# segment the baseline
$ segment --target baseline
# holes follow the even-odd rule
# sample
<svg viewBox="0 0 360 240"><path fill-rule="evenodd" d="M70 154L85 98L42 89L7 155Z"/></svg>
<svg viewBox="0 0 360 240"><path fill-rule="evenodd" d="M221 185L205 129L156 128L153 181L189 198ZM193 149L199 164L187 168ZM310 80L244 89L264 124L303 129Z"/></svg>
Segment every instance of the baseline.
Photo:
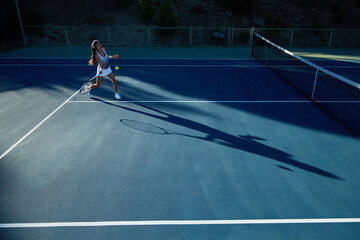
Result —
<svg viewBox="0 0 360 240"><path fill-rule="evenodd" d="M43 228L66 227L93 227L116 226L157 226L180 225L238 225L261 224L306 224L345 223L360 223L360 218L316 218L312 219L260 219L238 220L171 220L149 221L108 221L86 222L65 222L31 223L12 223L0 224L0 228Z"/></svg>

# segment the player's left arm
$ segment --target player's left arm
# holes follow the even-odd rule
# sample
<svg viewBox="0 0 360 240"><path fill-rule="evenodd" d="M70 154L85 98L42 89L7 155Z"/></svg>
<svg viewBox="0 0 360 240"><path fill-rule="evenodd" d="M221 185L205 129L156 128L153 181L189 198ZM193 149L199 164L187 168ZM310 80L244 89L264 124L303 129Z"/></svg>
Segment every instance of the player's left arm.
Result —
<svg viewBox="0 0 360 240"><path fill-rule="evenodd" d="M110 56L108 54L108 58L111 59L116 59L120 56L118 54L114 54L116 55Z"/></svg>

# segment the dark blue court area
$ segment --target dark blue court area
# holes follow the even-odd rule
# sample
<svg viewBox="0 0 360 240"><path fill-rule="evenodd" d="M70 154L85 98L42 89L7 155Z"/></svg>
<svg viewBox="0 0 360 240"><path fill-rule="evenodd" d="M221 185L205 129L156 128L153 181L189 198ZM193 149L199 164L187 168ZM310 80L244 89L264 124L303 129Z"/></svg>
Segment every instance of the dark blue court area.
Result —
<svg viewBox="0 0 360 240"><path fill-rule="evenodd" d="M116 101L111 81L105 77L100 88L91 90L91 96L81 95L78 89L96 73L96 66L88 66L87 59L16 59L1 58L0 66L0 239L251 239L360 239L360 140L339 122L256 60L119 59L109 61L123 99ZM327 61L314 63L357 82L359 75L359 64ZM347 108L348 103L336 102Z"/></svg>

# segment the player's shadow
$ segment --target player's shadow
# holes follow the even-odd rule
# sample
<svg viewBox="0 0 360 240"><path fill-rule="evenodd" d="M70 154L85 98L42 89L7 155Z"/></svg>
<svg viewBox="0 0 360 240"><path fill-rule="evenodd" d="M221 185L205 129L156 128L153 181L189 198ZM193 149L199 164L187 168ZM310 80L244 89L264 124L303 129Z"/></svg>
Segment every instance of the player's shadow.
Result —
<svg viewBox="0 0 360 240"><path fill-rule="evenodd" d="M315 174L334 179L341 180L343 179L329 172L305 163L293 159L293 156L285 152L269 146L257 141L264 139L254 136L235 136L200 123L181 117L147 106L137 103L132 103L161 115L159 115L122 106L107 102L97 98L92 97L93 100L102 102L106 104L137 113L161 120L206 134L206 136L193 136L185 134L179 134L184 136L202 140L211 142L225 146L241 150L272 159L276 161L296 167Z"/></svg>

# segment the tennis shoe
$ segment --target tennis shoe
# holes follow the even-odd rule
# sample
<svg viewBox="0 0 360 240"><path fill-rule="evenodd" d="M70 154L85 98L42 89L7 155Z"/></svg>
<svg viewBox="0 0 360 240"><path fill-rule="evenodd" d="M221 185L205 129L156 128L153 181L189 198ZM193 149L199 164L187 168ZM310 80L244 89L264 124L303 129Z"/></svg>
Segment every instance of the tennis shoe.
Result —
<svg viewBox="0 0 360 240"><path fill-rule="evenodd" d="M115 93L115 98L119 100L120 98L121 100L121 95L120 97L119 93Z"/></svg>
<svg viewBox="0 0 360 240"><path fill-rule="evenodd" d="M86 96L90 96L90 92L89 90L86 94Z"/></svg>

